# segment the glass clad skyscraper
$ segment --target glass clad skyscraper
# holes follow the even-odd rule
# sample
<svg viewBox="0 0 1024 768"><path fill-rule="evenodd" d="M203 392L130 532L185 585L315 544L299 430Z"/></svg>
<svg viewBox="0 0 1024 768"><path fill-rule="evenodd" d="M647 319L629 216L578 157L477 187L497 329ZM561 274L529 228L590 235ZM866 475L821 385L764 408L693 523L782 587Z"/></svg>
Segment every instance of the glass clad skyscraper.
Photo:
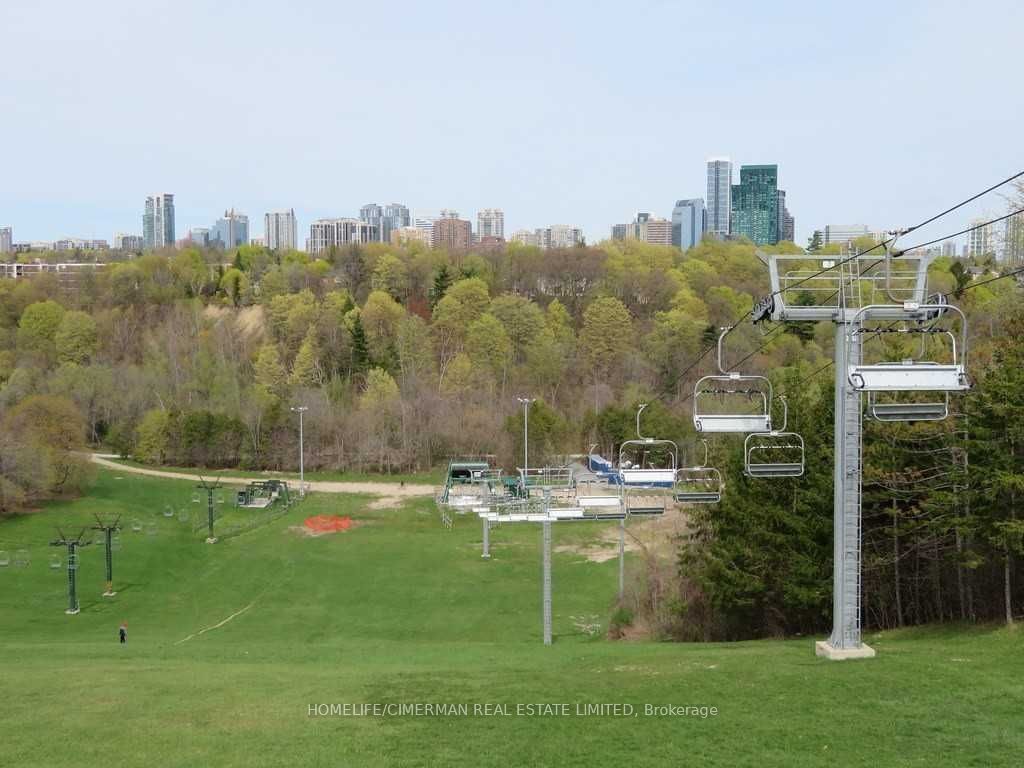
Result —
<svg viewBox="0 0 1024 768"><path fill-rule="evenodd" d="M707 214L703 198L678 200L674 207L672 215L672 245L681 249L686 250L698 244L701 240L705 231Z"/></svg>
<svg viewBox="0 0 1024 768"><path fill-rule="evenodd" d="M153 249L167 247L173 247L175 243L175 222L174 195L167 193L146 197L143 221L143 236L145 249Z"/></svg>
<svg viewBox="0 0 1024 768"><path fill-rule="evenodd" d="M723 239L730 234L731 199L732 189L732 164L730 158L710 158L707 162L707 208L706 231L719 239Z"/></svg>
<svg viewBox="0 0 1024 768"><path fill-rule="evenodd" d="M778 165L752 165L740 167L740 184L732 186L732 235L747 237L756 245L767 245L777 243L779 239L778 226Z"/></svg>

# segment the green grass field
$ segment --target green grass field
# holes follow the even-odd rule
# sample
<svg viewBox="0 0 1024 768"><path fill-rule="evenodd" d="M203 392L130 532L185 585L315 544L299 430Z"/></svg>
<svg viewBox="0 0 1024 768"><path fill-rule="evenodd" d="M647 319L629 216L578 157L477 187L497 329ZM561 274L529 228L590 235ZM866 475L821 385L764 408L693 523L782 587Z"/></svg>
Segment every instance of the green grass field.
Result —
<svg viewBox="0 0 1024 768"><path fill-rule="evenodd" d="M593 563L571 554L554 555L554 646L541 646L539 528L503 526L492 534L493 561L481 561L479 523L459 518L453 531L443 529L430 501L415 501L400 509L368 510L366 497L314 495L268 526L210 546L187 525L159 515L165 505L187 506L193 484L102 472L87 499L51 505L40 513L0 522L0 550L30 549L30 566L0 568L0 764L12 766L738 766L1012 766L1024 755L1024 647L1021 634L1003 629L938 628L871 636L878 659L838 663L815 659L812 639L700 645L610 641L577 631L572 616L599 615L605 627L616 584L616 562ZM65 573L47 565L54 523L88 525L93 511L156 523L156 535L125 530L115 561L116 598L103 598L102 550L83 549L79 576L82 613L65 616ZM309 716L311 704L416 703L505 704L509 714L457 716ZM516 706L536 703L630 704L639 716L517 715ZM311 539L288 530L311 513L348 513L361 524L345 533ZM644 715L647 704L717 707L715 716ZM588 524L554 526L555 544L591 539L597 531ZM121 620L129 621L129 645L116 643ZM229 623L196 635L240 611Z"/></svg>

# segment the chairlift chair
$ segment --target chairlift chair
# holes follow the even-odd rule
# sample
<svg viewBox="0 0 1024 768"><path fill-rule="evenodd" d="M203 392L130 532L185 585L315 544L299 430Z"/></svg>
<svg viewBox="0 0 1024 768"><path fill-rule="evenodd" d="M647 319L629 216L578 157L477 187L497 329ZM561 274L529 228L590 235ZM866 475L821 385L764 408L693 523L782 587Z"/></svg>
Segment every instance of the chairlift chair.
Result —
<svg viewBox="0 0 1024 768"><path fill-rule="evenodd" d="M678 466L678 448L674 441L641 436L640 417L647 404L640 404L636 418L637 439L624 441L620 446L619 457L619 474L621 478L625 511L627 515L649 515L664 514L667 508L667 495L671 495ZM669 466L650 466L650 455L660 453L664 458L658 463ZM636 463L631 462L626 455L635 451L641 460Z"/></svg>
<svg viewBox="0 0 1024 768"><path fill-rule="evenodd" d="M723 487L723 481L721 473L717 468L708 466L708 458L709 448L706 440L702 440L704 448L704 461L699 465L679 468L676 475L676 482L673 495L674 501L682 503L720 503Z"/></svg>
<svg viewBox="0 0 1024 768"><path fill-rule="evenodd" d="M945 420L949 415L949 392L944 393L944 397L941 401L931 402L920 402L893 400L879 400L877 392L868 392L866 411L868 417L879 422L902 422L935 421Z"/></svg>
<svg viewBox="0 0 1024 768"><path fill-rule="evenodd" d="M648 404L640 404L636 418L637 439L625 440L620 446L619 457L619 472L624 486L671 488L674 483L678 462L678 449L674 441L641 436L639 417ZM660 451L665 457L668 467L658 467L644 466L643 456L652 454ZM626 455L636 449L642 460L638 464L629 460Z"/></svg>
<svg viewBox="0 0 1024 768"><path fill-rule="evenodd" d="M744 473L749 477L757 479L797 477L804 475L805 463L805 447L803 437L795 432L785 431L788 420L788 405L785 397L779 396L783 407L783 421L781 429L747 435L744 444Z"/></svg>
<svg viewBox="0 0 1024 768"><path fill-rule="evenodd" d="M960 309L950 304L922 304L915 302L905 302L901 305L867 305L855 314L845 341L849 354L858 334L870 332L862 325L873 317L921 322L931 319L937 320L950 311L960 317L959 346L956 334L947 329L921 328L878 329L875 333L908 333L935 334L950 339L951 358L949 362L940 363L932 361L908 359L894 362L849 364L847 374L849 383L856 391L873 392L925 392L929 391L952 392L965 391L971 387L966 372L967 336L966 318Z"/></svg>
<svg viewBox="0 0 1024 768"><path fill-rule="evenodd" d="M738 372L727 371L723 363L722 355L723 339L730 329L723 329L718 339L717 354L719 374L706 376L698 380L695 386L693 401L693 421L696 431L704 433L736 433L767 432L771 430L770 404L772 400L772 386L769 378L758 375L744 375ZM745 411L713 412L707 408L708 399L714 397L729 398L734 404L736 396L745 396L752 407Z"/></svg>

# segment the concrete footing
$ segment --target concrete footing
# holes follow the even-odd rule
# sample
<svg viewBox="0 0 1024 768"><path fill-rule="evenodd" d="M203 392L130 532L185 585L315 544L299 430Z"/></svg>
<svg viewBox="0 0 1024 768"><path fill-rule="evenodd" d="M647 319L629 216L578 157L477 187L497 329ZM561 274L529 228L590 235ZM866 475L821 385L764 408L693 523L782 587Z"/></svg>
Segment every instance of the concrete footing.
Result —
<svg viewBox="0 0 1024 768"><path fill-rule="evenodd" d="M816 656L826 658L830 660L840 660L873 658L876 654L875 650L866 644L861 644L860 647L847 649L835 648L827 641L817 641L815 644L815 650Z"/></svg>

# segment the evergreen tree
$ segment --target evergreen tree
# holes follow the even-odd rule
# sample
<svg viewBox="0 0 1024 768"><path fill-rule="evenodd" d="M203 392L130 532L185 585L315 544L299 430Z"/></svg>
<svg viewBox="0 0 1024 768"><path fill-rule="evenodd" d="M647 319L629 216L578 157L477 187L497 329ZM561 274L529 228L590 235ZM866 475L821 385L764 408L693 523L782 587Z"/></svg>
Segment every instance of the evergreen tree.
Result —
<svg viewBox="0 0 1024 768"><path fill-rule="evenodd" d="M367 371L370 365L370 355L368 343L365 331L360 318L357 313L351 325L352 347L352 373L363 373Z"/></svg>
<svg viewBox="0 0 1024 768"><path fill-rule="evenodd" d="M449 268L447 264L442 264L435 274L429 296L431 310L433 310L437 304L445 294L452 283L452 277Z"/></svg>
<svg viewBox="0 0 1024 768"><path fill-rule="evenodd" d="M821 230L815 230L810 238L809 238L807 250L812 253L817 251L817 250L822 247L823 240Z"/></svg>
<svg viewBox="0 0 1024 768"><path fill-rule="evenodd" d="M782 387L790 396L790 429L804 435L806 446L806 471L803 477L765 480L748 478L743 472L744 458L743 442L732 443L721 471L729 478L727 490L718 505L694 505L689 510L692 535L679 552L681 579L696 586L695 597L680 607L686 616L714 615L709 626L688 628L700 637L732 639L800 632L818 632L827 628L831 601L832 527L832 472L831 385L821 380L818 387L797 386L798 374L792 374Z"/></svg>
<svg viewBox="0 0 1024 768"><path fill-rule="evenodd" d="M1003 562L1003 610L1007 624L1013 624L1013 574L1016 558L1024 554L1024 518L1019 509L1024 498L1024 313L1019 312L1009 320L1004 335L995 350L993 363L980 382L976 392L967 400L970 423L970 479L974 510L980 535Z"/></svg>

